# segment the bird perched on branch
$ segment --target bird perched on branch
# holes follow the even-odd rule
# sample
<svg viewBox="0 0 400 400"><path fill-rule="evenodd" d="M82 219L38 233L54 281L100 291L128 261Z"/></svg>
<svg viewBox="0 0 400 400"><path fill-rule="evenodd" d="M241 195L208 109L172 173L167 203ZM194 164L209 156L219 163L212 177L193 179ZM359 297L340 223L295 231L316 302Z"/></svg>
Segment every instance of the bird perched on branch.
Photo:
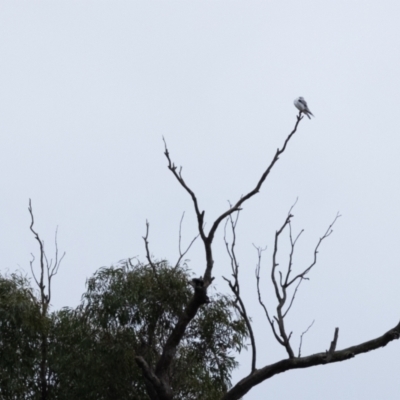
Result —
<svg viewBox="0 0 400 400"><path fill-rule="evenodd" d="M310 115L314 116L309 109L307 104L303 97L298 97L298 98L294 100L294 104L298 110L299 110L306 115L307 115L308 118L311 119Z"/></svg>

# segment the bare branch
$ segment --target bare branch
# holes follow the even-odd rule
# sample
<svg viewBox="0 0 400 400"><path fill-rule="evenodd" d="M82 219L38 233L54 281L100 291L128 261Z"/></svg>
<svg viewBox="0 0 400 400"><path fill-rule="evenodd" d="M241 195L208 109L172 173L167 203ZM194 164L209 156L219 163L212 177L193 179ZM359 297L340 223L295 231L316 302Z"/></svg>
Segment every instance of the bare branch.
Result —
<svg viewBox="0 0 400 400"><path fill-rule="evenodd" d="M228 284L236 299L235 306L241 316L245 321L247 328L249 332L252 349L252 360L251 371L255 371L256 367L256 346L254 334L244 303L240 295L239 276L239 264L237 260L235 252L236 238L236 228L240 213L239 211L236 215L235 222L233 219L231 214L225 223L224 232L224 241L227 252L230 258L232 271L232 275L234 279L234 283L224 277L223 278ZM227 240L226 229L228 222L230 222L232 235L232 242L230 246Z"/></svg>
<svg viewBox="0 0 400 400"><path fill-rule="evenodd" d="M333 221L329 226L324 235L320 238L314 251L314 258L312 262L309 267L308 267L301 273L296 276L286 284L289 286L294 283L297 279L304 279L305 275L309 272L316 263L317 262L317 258L318 250L321 244L326 238L330 236L333 231L332 227L335 223L341 216L338 212Z"/></svg>
<svg viewBox="0 0 400 400"><path fill-rule="evenodd" d="M35 260L35 258L33 254L34 253L31 253L32 259L30 262L30 266L32 275L35 281L38 286L39 287L40 287L39 283L34 272L33 268L33 264Z"/></svg>
<svg viewBox="0 0 400 400"><path fill-rule="evenodd" d="M45 253L46 261L47 272L48 284L48 292L47 297L49 304L51 300L51 281L53 277L57 274L62 261L64 258L66 254L66 252L63 253L60 259L58 257L58 242L57 238L58 234L58 227L56 228L55 239L55 259L53 268L52 266L52 259L49 265L48 261L47 263L47 258Z"/></svg>
<svg viewBox="0 0 400 400"><path fill-rule="evenodd" d="M284 343L277 333L275 329L274 322L270 316L266 306L265 305L262 299L260 289L260 273L261 263L262 253L267 249L265 248L267 247L263 248L258 247L253 244L253 245L256 249L258 254L258 261L256 267L255 276L256 274L257 287L258 299L260 304L264 310L265 314L270 325L273 333L277 341L282 345L284 345Z"/></svg>
<svg viewBox="0 0 400 400"><path fill-rule="evenodd" d="M145 245L146 253L146 257L153 271L155 277L156 275L157 277L157 270L156 266L152 260L151 257L149 247L148 237L149 235L149 223L146 219L146 235L142 237L144 241Z"/></svg>
<svg viewBox="0 0 400 400"><path fill-rule="evenodd" d="M53 268L51 269L50 274L51 277L55 276L58 272L60 265L66 254L66 252L63 253L60 259L58 259L58 227L56 228L55 239L55 263Z"/></svg>
<svg viewBox="0 0 400 400"><path fill-rule="evenodd" d="M335 329L334 336L334 338L331 343L329 350L329 354L331 354L335 351L337 344L339 329L337 326Z"/></svg>
<svg viewBox="0 0 400 400"><path fill-rule="evenodd" d="M29 205L28 210L30 214L31 218L31 220L30 229L39 245L40 251L40 271L41 271L38 285L41 292L41 296L42 302L44 299L44 285L43 281L44 277L44 256L45 258L44 246L43 242L40 238L38 233L34 230L33 225L34 227L34 219L32 207L31 203L31 199L29 199ZM37 281L35 277L36 283Z"/></svg>
<svg viewBox="0 0 400 400"><path fill-rule="evenodd" d="M221 400L238 400L251 390L251 388L276 375L294 369L300 369L337 362L345 361L354 357L360 354L375 350L385 346L393 340L399 339L400 335L400 323L381 336L375 339L345 349L338 351L334 351L328 358L326 352L320 353L305 357L290 359L286 359L259 369L250 374L235 385L223 396Z"/></svg>
<svg viewBox="0 0 400 400"><path fill-rule="evenodd" d="M46 318L48 314L48 310L51 299L51 280L57 273L61 262L65 255L65 252L59 260L58 251L57 235L58 229L56 229L55 240L55 256L54 265L52 259L49 261L46 254L44 246L44 242L34 228L34 218L31 200L29 198L29 203L28 210L31 218L30 229L39 245L40 257L39 261L40 267L40 278L38 279L33 269L33 265L35 258L33 254L30 263L31 270L35 281L39 288L40 296L40 310L42 318ZM48 333L44 323L40 335L40 347L41 355L39 369L40 384L41 398L46 399L49 391L48 382L49 371L48 366ZM45 278L47 285L47 292L44 282Z"/></svg>
<svg viewBox="0 0 400 400"><path fill-rule="evenodd" d="M168 368L172 360L176 353L176 349L180 342L185 332L187 326L196 314L200 306L208 302L207 289L213 280L212 273L214 262L212 252L212 244L215 233L221 221L233 213L240 210L240 206L258 192L281 154L285 151L288 143L296 131L300 122L303 117L299 114L293 130L286 139L281 149L277 149L276 154L256 185L254 189L239 199L237 203L215 220L207 237L204 231L204 211L200 211L197 198L193 191L188 186L182 176L182 167L177 172L177 167L171 160L165 139L163 138L165 149L164 153L168 162L168 168L173 174L180 184L188 193L192 200L197 218L199 234L204 244L206 259L206 266L203 278L204 284L196 286L194 296L189 302L185 310L179 319L168 339L156 367L155 372L158 378L163 380L166 376Z"/></svg>
<svg viewBox="0 0 400 400"><path fill-rule="evenodd" d="M288 217L291 213L292 215L292 212L298 201L298 196L295 201L289 210L288 215Z"/></svg>
<svg viewBox="0 0 400 400"><path fill-rule="evenodd" d="M291 249L289 256L289 262L285 280L284 286L288 288L288 282L291 271L292 273L293 258L294 254L295 246L297 242L304 230L301 230L294 240L293 241L292 230L291 221L289 221L289 237L290 241ZM290 209L293 209L293 205L292 208Z"/></svg>
<svg viewBox="0 0 400 400"><path fill-rule="evenodd" d="M290 344L290 338L291 334L288 336L285 329L284 319L285 315L282 314L283 307L285 304L287 297L286 287L282 281L282 276L280 272L280 283L281 293L275 276L277 264L276 258L278 250L278 246L279 238L281 234L288 224L290 227L290 221L293 215L289 213L283 225L275 234L274 248L272 265L271 274L271 280L272 280L278 302L277 311L277 315L278 316L274 317L277 323L279 330L279 334L282 340L280 342L285 348L290 358L294 358L295 356ZM289 268L291 268L291 264L289 264ZM292 250L293 253L293 247Z"/></svg>
<svg viewBox="0 0 400 400"><path fill-rule="evenodd" d="M258 263L256 269L257 288L258 294L259 302L263 308L269 322L274 335L279 344L285 348L290 358L294 358L294 353L290 344L291 332L288 336L285 329L284 319L288 310L283 314L281 314L287 298L286 286L283 282L283 277L281 271L278 271L280 279L279 282L279 286L276 278L277 258L279 238L282 233L287 226L291 227L290 222L293 215L289 212L285 221L279 230L275 234L274 247L271 272L271 280L273 284L278 304L276 309L277 315L273 316L273 320L269 315L266 307L261 298L260 287L259 280L260 282L261 249L256 247L258 254ZM294 249L294 243L290 234L292 246L288 269L288 274L291 268L292 262L292 257ZM279 335L275 328L274 321L276 322L279 330ZM287 279L287 275L286 274L285 284ZM290 210L294 208L295 203ZM289 308L292 307L290 303ZM294 298L292 297L292 303Z"/></svg>
<svg viewBox="0 0 400 400"><path fill-rule="evenodd" d="M194 206L198 222L198 227L200 235L205 245L207 264L206 270L204 275L204 279L207 285L209 285L213 264L211 246L214 236L219 225L223 220L234 212L239 211L242 204L253 196L258 193L267 177L278 160L280 155L284 152L290 140L296 132L299 124L303 117L299 113L293 130L287 137L283 145L280 149L278 148L273 159L259 180L254 189L249 192L238 200L236 204L232 206L215 220L207 237L204 231L204 211L200 212L197 199L193 191L186 184L182 176L182 167L177 173L177 167L171 160L165 139L163 138L165 149L164 153L168 161L168 167L178 181L191 196Z"/></svg>
<svg viewBox="0 0 400 400"><path fill-rule="evenodd" d="M288 144L290 140L296 132L299 124L303 117L299 112L294 128L285 140L283 145L281 149L278 148L273 159L259 180L254 189L249 192L238 200L235 205L231 206L228 210L223 213L216 219L211 228L208 237L208 241L212 242L215 233L220 223L228 216L234 212L239 211L242 204L259 192L264 182L268 176L274 166L279 159L279 156L285 151Z"/></svg>
<svg viewBox="0 0 400 400"><path fill-rule="evenodd" d="M314 319L312 322L304 332L303 331L300 337L300 342L299 346L298 357L301 357L301 352L303 337L309 330L313 325L315 321Z"/></svg>
<svg viewBox="0 0 400 400"><path fill-rule="evenodd" d="M284 318L285 318L291 308L293 303L298 289L302 281L302 279L300 279L294 291L289 305L286 311L284 312L283 317Z"/></svg>
<svg viewBox="0 0 400 400"><path fill-rule="evenodd" d="M271 279L277 300L276 315L270 317L266 308L261 299L259 283L261 251L258 249L259 262L256 270L257 286L259 301L263 308L266 314L274 335L280 345L284 346L290 358L295 358L294 352L290 344L291 333L287 334L284 320L293 305L297 292L302 281L309 278L305 276L316 263L317 257L318 249L322 241L332 233L332 226L340 215L338 214L318 243L314 251L314 258L313 262L308 268L291 280L289 278L292 271L294 251L297 241L303 232L302 229L294 239L292 232L291 219L293 216L291 212L298 199L290 209L290 210L281 228L275 233L274 248L272 260ZM289 229L290 248L289 260L284 280L282 272L277 270L278 265L277 258L280 236L287 226ZM287 308L285 312L284 309L288 299L288 288L297 281L298 281ZM278 329L275 328L274 322L276 322ZM280 277L278 281L276 274Z"/></svg>
<svg viewBox="0 0 400 400"><path fill-rule="evenodd" d="M281 295L278 284L275 277L276 268L278 264L276 260L277 256L278 248L279 237L287 225L290 224L290 219L294 216L291 214L289 214L286 219L284 223L278 231L276 231L275 236L274 246L273 257L271 273L271 280L272 280L275 291L276 297L280 303L283 299L284 293Z"/></svg>
<svg viewBox="0 0 400 400"><path fill-rule="evenodd" d="M184 189L188 192L192 199L194 206L198 222L198 227L199 233L203 241L206 241L206 237L203 229L204 219L204 211L200 212L197 199L194 193L187 185L184 180L182 176L182 169L181 167L178 174L176 164L173 164L171 160L164 136L163 138L165 149L164 153L168 161L168 168L173 174L178 181Z"/></svg>
<svg viewBox="0 0 400 400"><path fill-rule="evenodd" d="M199 236L199 234L194 237L184 252L182 252L181 247L181 238L182 224L184 217L185 213L183 213L180 221L179 230L179 257L175 265L175 267L176 269L179 265L182 259L188 252L193 244L197 239Z"/></svg>

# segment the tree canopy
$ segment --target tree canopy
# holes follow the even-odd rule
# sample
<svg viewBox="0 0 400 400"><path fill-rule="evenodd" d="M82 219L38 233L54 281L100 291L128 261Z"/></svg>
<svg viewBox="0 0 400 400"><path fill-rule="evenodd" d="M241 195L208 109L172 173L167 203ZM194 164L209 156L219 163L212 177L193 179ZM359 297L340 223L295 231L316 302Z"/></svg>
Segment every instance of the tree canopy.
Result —
<svg viewBox="0 0 400 400"><path fill-rule="evenodd" d="M87 290L82 297L82 303L76 308L66 308L52 313L45 319L48 326L48 399L148 399L149 386L134 358L141 355L149 364L157 359L192 292L190 284L192 277L186 266L171 267L166 261L149 264L128 260L116 266L99 269L87 282ZM168 380L175 390L177 399L218 399L230 386L231 371L237 366L233 353L243 348L247 333L244 321L236 311L233 301L228 295L214 294L207 305L195 317L168 371ZM41 318L38 306L28 281L16 275L1 279L1 315L2 359L2 399L17 399L38 398L38 384L39 378Z"/></svg>
<svg viewBox="0 0 400 400"><path fill-rule="evenodd" d="M39 349L38 336L42 329L39 306L28 279L20 274L13 273L7 276L0 276L0 382L0 398L5 399L33 399L39 388L39 383L37 379Z"/></svg>

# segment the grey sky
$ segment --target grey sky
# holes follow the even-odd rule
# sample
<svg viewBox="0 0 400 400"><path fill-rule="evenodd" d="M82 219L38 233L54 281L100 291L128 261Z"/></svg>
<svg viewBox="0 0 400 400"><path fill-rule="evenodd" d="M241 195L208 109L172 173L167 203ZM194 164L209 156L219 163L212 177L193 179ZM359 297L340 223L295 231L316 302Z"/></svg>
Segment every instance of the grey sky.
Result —
<svg viewBox="0 0 400 400"><path fill-rule="evenodd" d="M242 290L255 325L258 348L258 368L287 356L274 340L256 299L254 273L256 253L251 243L270 246L264 257L264 279L269 272L273 234L298 196L293 227L306 230L299 244L295 267L300 269L311 260L314 245L339 210L342 215L332 236L323 244L318 265L301 288L288 322L296 348L299 336L315 318L315 324L304 339L303 355L328 349L336 325L340 328L338 347L342 348L379 336L398 322L400 195L399 186L400 24L399 1L305 1L179 1L83 1L0 1L0 178L3 191L0 201L2 271L29 270L30 253L38 251L29 228L28 201L31 197L38 229L51 253L55 227L59 225L59 247L68 253L53 287L53 307L76 306L83 292L85 280L98 268L137 254L144 261L143 235L149 219L151 250L156 257L177 260L179 219L185 210L183 241L187 244L197 232L191 201L166 168L162 138L166 138L173 161L182 166L185 179L196 193L209 225L233 201L252 188L294 124L297 113L292 100L303 95L316 118L302 120L299 130L258 196L246 203L238 228L238 253L241 262ZM400 390L398 341L383 349L345 363L285 373L253 389L245 399L396 399ZM228 290L220 275L229 275L229 265L220 234L216 239L215 290ZM205 263L199 242L189 254L191 268L200 275ZM250 371L250 353L240 356L241 367L234 375L236 380ZM265 300L273 301L265 278Z"/></svg>

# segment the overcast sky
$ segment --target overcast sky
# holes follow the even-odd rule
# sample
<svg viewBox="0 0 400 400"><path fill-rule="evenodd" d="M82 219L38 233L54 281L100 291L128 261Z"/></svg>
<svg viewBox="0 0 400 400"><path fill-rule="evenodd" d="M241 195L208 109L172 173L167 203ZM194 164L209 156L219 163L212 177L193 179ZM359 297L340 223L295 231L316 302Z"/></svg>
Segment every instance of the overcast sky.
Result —
<svg viewBox="0 0 400 400"><path fill-rule="evenodd" d="M166 138L172 159L183 168L183 174L206 213L207 226L234 201L251 190L294 125L297 113L292 100L302 95L316 118L302 120L298 131L258 195L245 204L238 227L238 256L240 261L242 292L254 324L258 348L258 368L286 357L285 351L274 339L256 298L254 272L257 256L252 243L267 247L262 270L264 298L271 308L275 303L268 280L274 232L280 227L297 196L293 230L304 230L294 264L298 272L311 261L313 248L338 211L342 214L331 237L322 244L319 262L300 289L287 323L297 349L300 335L314 319L314 325L304 339L302 355L328 350L336 326L340 328L338 349L380 336L399 322L399 213L400 5L399 1L285 1L0 1L0 179L3 190L0 199L0 228L1 272L29 271L30 252L37 254L38 248L29 230L28 202L31 197L38 229L51 255L55 229L59 227L59 249L68 253L53 284L53 309L78 305L86 280L97 269L136 255L144 261L143 237L146 218L150 223L150 243L153 256L175 262L178 256L178 228L184 211L183 244L190 242L197 230L191 201L166 167L161 136ZM261 384L245 396L245 400L272 399L397 399L400 390L399 369L400 342L393 342L385 348L347 362L285 373ZM220 231L215 240L215 291L228 292L221 275L229 276L229 264ZM199 241L188 255L190 268L199 276L204 270L204 255ZM240 368L234 373L234 382L250 371L250 353L240 355Z"/></svg>

